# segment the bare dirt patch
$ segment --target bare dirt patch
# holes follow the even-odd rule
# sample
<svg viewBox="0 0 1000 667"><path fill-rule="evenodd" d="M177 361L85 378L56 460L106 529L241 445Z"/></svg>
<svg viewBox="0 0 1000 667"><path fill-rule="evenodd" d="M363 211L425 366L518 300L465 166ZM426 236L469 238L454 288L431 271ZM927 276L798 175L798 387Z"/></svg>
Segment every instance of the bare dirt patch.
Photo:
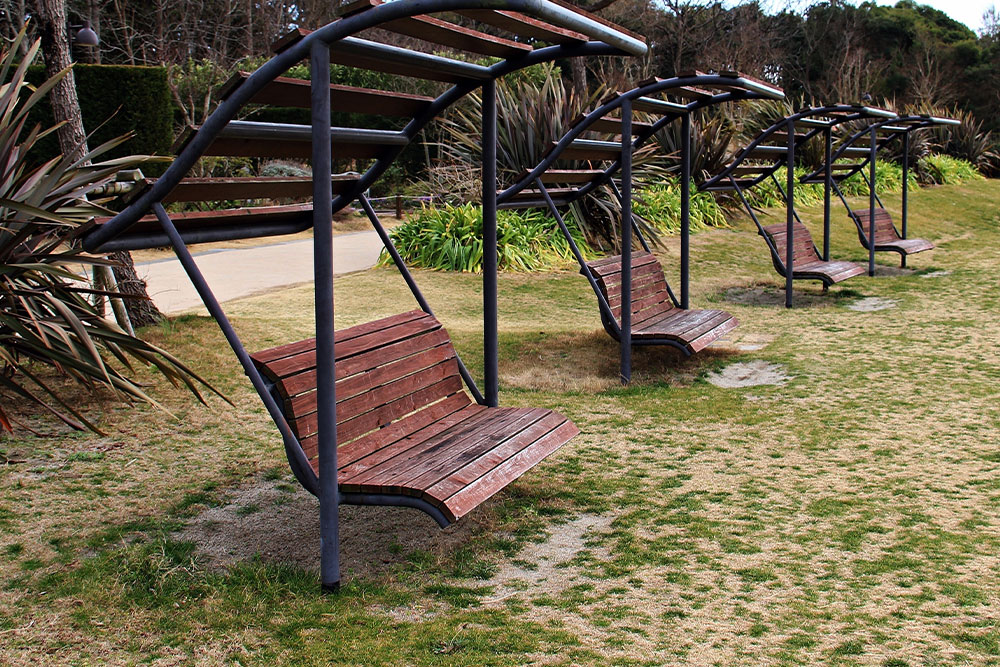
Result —
<svg viewBox="0 0 1000 667"><path fill-rule="evenodd" d="M222 505L209 508L197 516L177 537L195 543L198 553L209 569L218 570L259 557L265 562L294 565L318 573L320 562L319 508L317 499L293 482L259 481L234 491ZM409 508L344 505L340 510L341 566L344 578L384 576L415 550L441 554L468 540L473 522L464 521L443 530L428 515Z"/></svg>
<svg viewBox="0 0 1000 667"><path fill-rule="evenodd" d="M873 312L894 308L898 305L898 300L878 297L866 297L858 300L847 306L849 310L860 312Z"/></svg>
<svg viewBox="0 0 1000 667"><path fill-rule="evenodd" d="M948 270L937 270L939 271L934 271L923 274L921 274L920 278L931 278L944 277L950 275L952 272Z"/></svg>
<svg viewBox="0 0 1000 667"><path fill-rule="evenodd" d="M709 373L706 377L707 381L716 386L726 388L738 388L765 385L782 385L790 379L782 366L761 360L746 362L738 362L730 365L720 371Z"/></svg>
<svg viewBox="0 0 1000 667"><path fill-rule="evenodd" d="M724 290L721 295L723 299L732 303L743 305L762 306L783 306L785 302L785 295L784 288L772 285L760 285L748 287L742 286L730 287ZM794 295L794 304L795 308L804 307L819 307L832 305L834 299L830 294L814 293L805 293L797 290Z"/></svg>
<svg viewBox="0 0 1000 667"><path fill-rule="evenodd" d="M573 559L585 551L591 551L591 556L606 557L606 550L601 549L601 553L596 555L587 543L588 538L609 529L614 516L584 514L566 523L555 526L548 538L544 542L528 544L514 560L504 562L497 573L487 584L495 588L496 596L483 602L498 602L522 590L529 591L533 595L564 591L577 582L582 568L571 564Z"/></svg>

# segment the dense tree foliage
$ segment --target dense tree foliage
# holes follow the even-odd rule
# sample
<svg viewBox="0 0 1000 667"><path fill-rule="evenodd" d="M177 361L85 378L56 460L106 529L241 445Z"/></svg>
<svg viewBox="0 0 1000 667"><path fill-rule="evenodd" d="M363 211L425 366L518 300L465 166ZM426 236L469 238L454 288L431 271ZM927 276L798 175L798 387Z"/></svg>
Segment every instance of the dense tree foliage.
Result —
<svg viewBox="0 0 1000 667"><path fill-rule="evenodd" d="M809 101L856 101L864 93L893 100L899 105L954 106L973 112L989 130L1000 127L1000 22L991 14L980 36L937 9L906 0L887 8L868 1L856 7L842 0L820 0L800 9L766 13L758 0L727 7L722 3L685 0L575 0L578 5L594 10L650 38L653 52L643 64L594 62L590 80L613 85L637 75L666 75L690 69L738 69L782 84L791 94ZM69 0L70 21L89 21L102 37L99 61L120 64L168 65L174 68L175 101L187 116L202 116L212 105L206 82L217 82L242 61L268 56L271 41L293 27L316 27L334 19L338 2L259 0ZM35 0L0 0L0 33L12 37L33 13ZM566 74L576 78L583 75L567 66Z"/></svg>

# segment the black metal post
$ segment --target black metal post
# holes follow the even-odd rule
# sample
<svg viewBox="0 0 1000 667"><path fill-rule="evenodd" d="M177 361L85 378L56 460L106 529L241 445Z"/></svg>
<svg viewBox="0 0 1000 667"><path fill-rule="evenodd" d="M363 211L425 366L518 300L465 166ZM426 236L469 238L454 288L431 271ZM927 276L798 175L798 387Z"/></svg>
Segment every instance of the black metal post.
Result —
<svg viewBox="0 0 1000 667"><path fill-rule="evenodd" d="M908 232L907 220L908 198L908 182L909 160L909 131L903 133L902 179L901 214L901 238L906 240ZM901 256L901 267L906 267L906 262L907 258L905 252Z"/></svg>
<svg viewBox="0 0 1000 667"><path fill-rule="evenodd" d="M680 249L681 287L681 309L688 309L689 305L690 213L691 150L691 122L690 113L686 113L682 118L681 139L682 143L681 154L681 197L680 201L681 229Z"/></svg>
<svg viewBox="0 0 1000 667"><path fill-rule="evenodd" d="M825 128L825 162L824 209L823 261L830 261L830 242L831 192L833 180L832 149L832 139L833 141L832 128Z"/></svg>
<svg viewBox="0 0 1000 667"><path fill-rule="evenodd" d="M484 384L486 405L492 407L498 406L499 383L498 342L497 207L496 147L497 137L497 127L495 81L491 80L483 84L482 113L482 189L483 239L483 288L484 310Z"/></svg>
<svg viewBox="0 0 1000 667"><path fill-rule="evenodd" d="M620 361L620 378L623 385L627 385L631 379L631 358L632 330L631 325L632 303L632 178L632 107L630 99L625 99L621 106L622 122L621 145L621 227L621 260L622 264Z"/></svg>
<svg viewBox="0 0 1000 667"><path fill-rule="evenodd" d="M339 513L335 381L332 204L332 168L330 114L329 45L317 40L310 51L311 88L313 207L316 344L318 457L319 461L321 547L321 578L323 591L337 591L340 585L339 546Z"/></svg>
<svg viewBox="0 0 1000 667"><path fill-rule="evenodd" d="M365 195L361 195L358 199L376 232L379 236L385 249L392 259L422 311L434 316L433 312L406 265L385 229L381 224L376 213L369 200ZM477 402L485 406L485 400L471 375L460 356L456 352L456 361L463 380Z"/></svg>
<svg viewBox="0 0 1000 667"><path fill-rule="evenodd" d="M795 158L795 127L794 120L789 120L786 125L786 129L788 137L787 141L786 182L786 262L785 306L790 309L793 304L793 281L794 261L793 257L794 241L794 221L795 217L794 204L794 184L795 176L794 172Z"/></svg>
<svg viewBox="0 0 1000 667"><path fill-rule="evenodd" d="M870 132L869 179L869 223L868 246L869 251L868 274L870 277L875 275L875 219L876 197L875 193L876 173L877 141L877 127L873 125Z"/></svg>

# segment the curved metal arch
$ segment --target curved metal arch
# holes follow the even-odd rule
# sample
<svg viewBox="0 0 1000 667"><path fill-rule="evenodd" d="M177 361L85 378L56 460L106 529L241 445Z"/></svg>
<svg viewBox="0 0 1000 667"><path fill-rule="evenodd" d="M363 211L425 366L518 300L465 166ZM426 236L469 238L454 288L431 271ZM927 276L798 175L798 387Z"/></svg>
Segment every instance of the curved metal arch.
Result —
<svg viewBox="0 0 1000 667"><path fill-rule="evenodd" d="M309 58L314 45L318 43L332 44L365 30L395 20L431 13L495 7L548 19L582 33L605 41L580 45L591 49L557 46L538 50L547 53L545 57L532 59L534 52L523 58L505 60L489 68L470 64L470 68L482 69L483 79L457 84L434 100L437 113L487 81L531 64L555 58L597 54L594 49L604 55L644 55L648 49L645 44L603 24L546 0L505 0L501 3L472 0L409 0L382 4L360 13L333 22L305 36L271 59L253 73L223 101L204 122L189 143L154 184L120 213L83 239L83 248L93 252L133 224L167 195L203 155L215 137L264 86L296 64ZM369 184L382 174L399 152L395 150L387 160L379 160L365 173ZM410 139L435 116L429 116L418 127L412 120L406 129ZM351 201L338 196L337 203L341 208Z"/></svg>
<svg viewBox="0 0 1000 667"><path fill-rule="evenodd" d="M796 146L801 146L819 134L839 125L864 118L887 118L886 113L891 114L891 118L897 118L890 112L863 105L849 104L836 104L819 107L810 107L784 117L762 131L734 157L733 161L721 172L706 181L699 186L703 191L729 179L735 170L746 160L752 151L775 134L787 128L789 123L834 113L846 113L851 115L835 117L821 126L814 127L795 140ZM781 167L785 160L777 159L774 165L746 185L746 187L753 187L772 175Z"/></svg>
<svg viewBox="0 0 1000 667"><path fill-rule="evenodd" d="M517 182L497 195L498 203L506 202L531 184L559 159L563 151L585 132L589 131L589 127L609 113L621 108L624 103L641 97L668 92L672 89L690 86L735 85L747 85L746 91L732 91L715 95L705 100L695 100L683 106L685 110L665 113L648 129L633 134L632 151L636 150L664 127L684 116L699 109L730 101L761 99L781 99L785 95L778 89L771 89L743 78L718 75L701 74L674 77L657 81L614 96L576 122L550 150L542 161ZM581 187L569 201L575 201L609 181L621 167L621 160L616 160L604 170L603 174Z"/></svg>
<svg viewBox="0 0 1000 667"><path fill-rule="evenodd" d="M829 164L831 165L843 157L847 149L853 147L855 143L864 136L869 134L872 128L880 129L906 123L904 127L887 135L883 135L877 146L878 149L884 148L898 138L909 134L913 131L943 125L952 125L960 122L953 119L938 118L925 115L908 115L876 122L855 132L842 141L831 155ZM842 181L864 169L870 159L870 154L866 154L863 162L859 163L855 169L849 170L833 175L834 180ZM799 178L801 183L813 182L827 169L825 165Z"/></svg>

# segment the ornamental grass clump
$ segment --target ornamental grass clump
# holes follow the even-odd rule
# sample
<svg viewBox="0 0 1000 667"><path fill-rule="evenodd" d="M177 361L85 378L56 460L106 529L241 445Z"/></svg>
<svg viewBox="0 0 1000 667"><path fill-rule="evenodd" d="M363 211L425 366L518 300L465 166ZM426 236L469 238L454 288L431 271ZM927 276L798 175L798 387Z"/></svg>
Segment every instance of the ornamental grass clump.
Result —
<svg viewBox="0 0 1000 667"><path fill-rule="evenodd" d="M896 162L886 161L876 161L875 174L875 180L876 194L894 194L902 192L902 166ZM841 191L847 196L868 196L869 171L868 166L839 183ZM918 177L911 169L908 173L908 185L911 190L919 187Z"/></svg>
<svg viewBox="0 0 1000 667"><path fill-rule="evenodd" d="M457 206L425 207L407 222L391 232L391 237L404 261L411 267L453 271L481 272L483 255L483 237L482 208L470 204ZM541 271L564 267L575 259L569 245L559 229L555 220L537 211L499 211L497 220L498 268L504 271ZM590 257L593 252L572 220L567 220L567 224L578 246L585 257ZM383 265L391 264L391 260L384 251L379 262Z"/></svg>
<svg viewBox="0 0 1000 667"><path fill-rule="evenodd" d="M132 374L136 365L156 367L173 385L185 385L200 401L199 385L209 387L197 374L168 352L131 335L103 317L94 302L102 296L122 296L90 288L81 268L112 264L105 258L87 255L79 247L78 238L85 222L108 211L86 197L113 178L120 167L137 164L141 157L95 162L99 156L125 141L125 137L105 144L77 159L62 154L38 166L28 157L38 140L56 131L59 125L46 129L28 126L28 113L69 70L64 71L34 89L25 81L25 72L38 53L39 42L29 46L21 58L24 29L0 56L0 155L0 307L0 431L13 431L14 424L22 424L9 406L33 404L73 428L98 430L65 394L66 379L101 397L159 405Z"/></svg>
<svg viewBox="0 0 1000 667"><path fill-rule="evenodd" d="M966 160L942 154L931 154L922 159L919 166L920 170L928 179L933 184L947 185L960 184L970 181L981 180L985 178L975 165Z"/></svg>

